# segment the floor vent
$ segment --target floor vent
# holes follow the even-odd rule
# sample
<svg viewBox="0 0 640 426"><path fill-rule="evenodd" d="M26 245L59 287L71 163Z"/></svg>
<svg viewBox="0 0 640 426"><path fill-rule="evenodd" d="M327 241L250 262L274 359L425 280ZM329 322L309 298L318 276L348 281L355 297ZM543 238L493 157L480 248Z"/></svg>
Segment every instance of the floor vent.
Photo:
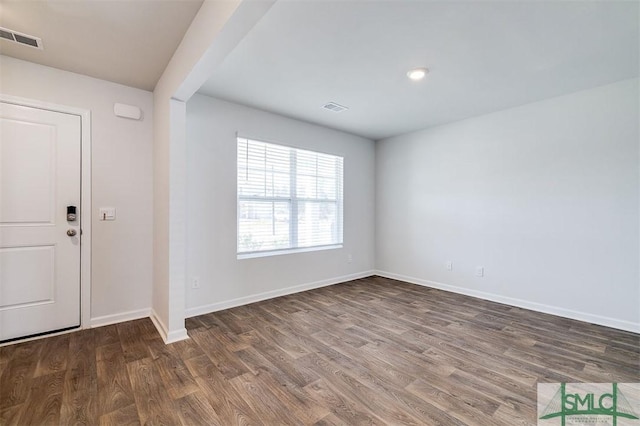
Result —
<svg viewBox="0 0 640 426"><path fill-rule="evenodd" d="M21 33L5 28L0 28L0 39L3 39L14 42L24 45L42 50L43 48L42 40L40 38L28 35Z"/></svg>
<svg viewBox="0 0 640 426"><path fill-rule="evenodd" d="M349 109L349 108L338 104L333 102L330 102L322 106L322 108L336 113Z"/></svg>

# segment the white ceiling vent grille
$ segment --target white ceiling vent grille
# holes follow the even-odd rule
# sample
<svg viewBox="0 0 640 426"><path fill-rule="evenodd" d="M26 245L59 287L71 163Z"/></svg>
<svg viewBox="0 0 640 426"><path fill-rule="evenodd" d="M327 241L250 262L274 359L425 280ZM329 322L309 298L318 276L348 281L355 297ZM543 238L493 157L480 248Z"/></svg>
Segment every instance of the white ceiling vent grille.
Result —
<svg viewBox="0 0 640 426"><path fill-rule="evenodd" d="M344 111L349 109L348 107L344 106L338 104L333 102L330 102L322 106L322 108L336 113Z"/></svg>
<svg viewBox="0 0 640 426"><path fill-rule="evenodd" d="M40 38L21 33L5 28L0 28L0 39L3 39L14 42L31 47L39 49L43 49L42 41Z"/></svg>

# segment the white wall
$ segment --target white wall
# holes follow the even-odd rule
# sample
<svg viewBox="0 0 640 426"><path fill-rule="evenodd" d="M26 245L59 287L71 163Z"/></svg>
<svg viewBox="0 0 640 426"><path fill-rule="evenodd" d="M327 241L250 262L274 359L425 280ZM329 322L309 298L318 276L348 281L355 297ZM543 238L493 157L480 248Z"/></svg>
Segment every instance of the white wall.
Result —
<svg viewBox="0 0 640 426"><path fill-rule="evenodd" d="M252 1L242 0L215 1L205 0L154 89L154 135L153 166L154 173L153 286L151 318L166 343L188 338L185 325L186 243L185 201L186 197L186 102L206 80L229 53L271 6L275 0Z"/></svg>
<svg viewBox="0 0 640 426"><path fill-rule="evenodd" d="M448 289L594 322L640 331L639 218L639 182L638 79L632 79L380 141L376 145L376 267L385 275ZM473 276L477 265L485 266L485 277ZM446 261L453 261L453 272L445 270Z"/></svg>
<svg viewBox="0 0 640 426"><path fill-rule="evenodd" d="M374 155L371 141L327 129L198 95L188 103L188 276L200 276L201 290L187 289L188 314L285 291L291 287L349 277L374 269L373 240L377 232L376 268L388 275L433 285L448 284L450 289L625 328L634 328L640 317L639 262L638 81L630 80L381 141L376 144L376 225L374 233ZM144 313L151 305L153 197L152 182L153 104L149 92L6 57L0 55L0 93L91 110L93 163L92 319L99 323ZM326 149L345 155L345 249L238 261L235 257L235 165L235 131L312 149ZM141 122L115 118L112 110L114 101L137 105L146 112ZM168 187L168 160L162 148L156 161L159 189ZM96 221L99 206L115 206L118 212L116 222ZM167 267L164 248L156 255L159 270ZM472 277L476 264L485 266L485 278ZM444 262L454 261L454 271L446 272ZM163 197L160 216L168 213ZM347 253L353 253L353 264L346 263ZM215 211L221 201L230 208ZM155 234L162 240L166 228Z"/></svg>
<svg viewBox="0 0 640 426"><path fill-rule="evenodd" d="M68 106L91 110L92 176L92 290L91 315L93 324L127 318L127 313L136 316L146 316L151 303L152 219L152 172L153 114L152 93L0 55L0 93ZM144 120L136 121L119 118L112 113L115 101L138 106L144 111ZM112 222L97 221L100 206L117 207L117 220Z"/></svg>
<svg viewBox="0 0 640 426"><path fill-rule="evenodd" d="M369 275L374 268L374 143L370 140L205 96L195 95L187 104L187 267L188 277L199 276L202 288L194 290L187 286L187 314L192 315L330 282L337 282L358 276ZM338 249L236 260L236 131L244 135L268 141L344 156L344 195L344 248ZM347 263L347 254L353 254L353 263Z"/></svg>

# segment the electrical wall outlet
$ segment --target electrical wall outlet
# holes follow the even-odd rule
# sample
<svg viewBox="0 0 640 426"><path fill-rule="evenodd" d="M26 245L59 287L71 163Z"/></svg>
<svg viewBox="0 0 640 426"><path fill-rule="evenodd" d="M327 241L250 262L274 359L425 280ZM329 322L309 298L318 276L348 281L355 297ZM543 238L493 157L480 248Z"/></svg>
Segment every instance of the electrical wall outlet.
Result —
<svg viewBox="0 0 640 426"><path fill-rule="evenodd" d="M191 282L191 288L194 289L199 289L200 287L200 281L199 277L192 277Z"/></svg>
<svg viewBox="0 0 640 426"><path fill-rule="evenodd" d="M483 277L484 275L484 267L480 266L478 266L476 267L475 276L478 277Z"/></svg>
<svg viewBox="0 0 640 426"><path fill-rule="evenodd" d="M453 265L452 261L448 261L447 263L446 261L446 268L448 271L452 271Z"/></svg>
<svg viewBox="0 0 640 426"><path fill-rule="evenodd" d="M349 263L349 264L353 262L353 258L352 254L348 254L347 257L347 263Z"/></svg>

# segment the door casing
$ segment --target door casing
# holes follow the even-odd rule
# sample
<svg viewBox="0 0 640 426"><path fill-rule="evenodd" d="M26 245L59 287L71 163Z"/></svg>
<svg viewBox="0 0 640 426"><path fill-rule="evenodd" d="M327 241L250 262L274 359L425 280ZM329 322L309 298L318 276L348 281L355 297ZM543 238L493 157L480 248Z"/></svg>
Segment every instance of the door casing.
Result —
<svg viewBox="0 0 640 426"><path fill-rule="evenodd" d="M6 103L80 116L81 122L81 212L82 216L81 223L80 272L80 317L81 321L80 329L90 328L91 311L91 226L92 222L91 195L91 114L90 110L73 107L8 95L0 94L0 101ZM22 340L8 343L13 344ZM53 333L46 336L57 334Z"/></svg>

